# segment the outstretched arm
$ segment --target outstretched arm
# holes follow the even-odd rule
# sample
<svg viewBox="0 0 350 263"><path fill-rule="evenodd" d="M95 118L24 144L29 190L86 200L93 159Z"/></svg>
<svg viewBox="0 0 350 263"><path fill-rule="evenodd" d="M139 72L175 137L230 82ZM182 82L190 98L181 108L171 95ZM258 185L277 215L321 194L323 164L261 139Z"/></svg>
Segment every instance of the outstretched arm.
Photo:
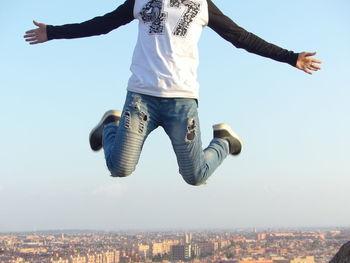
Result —
<svg viewBox="0 0 350 263"><path fill-rule="evenodd" d="M113 11L102 16L96 17L90 20L81 23L69 24L58 26L46 25L41 23L33 22L38 28L27 31L24 37L30 44L35 44L42 43L48 40L55 39L68 39L86 37L98 35L105 34L117 28L130 22L134 19L133 14L133 9L135 0L126 0L123 4Z"/></svg>
<svg viewBox="0 0 350 263"><path fill-rule="evenodd" d="M249 52L275 60L281 62L287 63L312 75L312 71L316 71L320 69L319 65L320 61L311 57L317 53L304 52L299 54L282 48L270 43L247 31L235 23L228 17L223 14L214 4L211 0L208 0L209 20L208 26L211 28L222 37L233 44L236 48L243 48Z"/></svg>

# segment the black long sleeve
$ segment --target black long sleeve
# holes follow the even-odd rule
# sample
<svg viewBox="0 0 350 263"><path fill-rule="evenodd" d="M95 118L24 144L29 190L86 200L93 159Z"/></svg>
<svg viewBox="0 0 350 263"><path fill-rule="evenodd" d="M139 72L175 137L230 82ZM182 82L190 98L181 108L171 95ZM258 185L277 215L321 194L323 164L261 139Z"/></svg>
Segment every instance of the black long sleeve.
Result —
<svg viewBox="0 0 350 263"><path fill-rule="evenodd" d="M102 16L96 17L90 20L80 23L61 25L63 26L57 26L47 25L47 32L48 40L57 39L66 39L79 38L105 34L117 28L130 22L134 19L133 12L134 4L135 0L126 0L123 4L113 11Z"/></svg>
<svg viewBox="0 0 350 263"><path fill-rule="evenodd" d="M236 48L243 48L249 52L281 62L287 63L295 67L298 57L298 53L284 49L273 44L269 43L255 35L247 31L239 26L221 12L214 4L211 0L207 0L208 4L209 17L209 21L208 26L212 29L222 37L233 44Z"/></svg>

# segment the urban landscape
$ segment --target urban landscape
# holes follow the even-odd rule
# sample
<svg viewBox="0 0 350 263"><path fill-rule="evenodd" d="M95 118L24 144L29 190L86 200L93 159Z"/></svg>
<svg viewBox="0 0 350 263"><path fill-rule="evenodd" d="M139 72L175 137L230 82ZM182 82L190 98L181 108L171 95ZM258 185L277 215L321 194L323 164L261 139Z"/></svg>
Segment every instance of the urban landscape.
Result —
<svg viewBox="0 0 350 263"><path fill-rule="evenodd" d="M226 231L222 230L202 231L160 231L138 232L134 231L126 232L78 231L48 231L28 233L0 233L0 263L114 263L159 262L163 263L182 262L205 263L328 263L343 244L350 240L350 228L288 230L263 230L251 229Z"/></svg>

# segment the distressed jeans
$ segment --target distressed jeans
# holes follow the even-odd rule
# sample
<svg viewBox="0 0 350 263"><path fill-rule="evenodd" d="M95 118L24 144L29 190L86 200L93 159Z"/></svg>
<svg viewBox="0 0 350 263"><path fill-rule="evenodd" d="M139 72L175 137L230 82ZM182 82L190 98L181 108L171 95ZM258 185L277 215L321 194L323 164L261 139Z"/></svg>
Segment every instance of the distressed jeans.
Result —
<svg viewBox="0 0 350 263"><path fill-rule="evenodd" d="M103 147L107 166L113 177L124 177L129 175L134 171L139 159L142 148L146 138L151 132L161 125L169 137L176 155L179 168L179 172L187 183L191 185L200 185L205 183L215 170L229 154L228 142L222 139L214 138L206 149L202 150L202 146L196 99L183 98L161 98L135 93L128 91L121 118L119 124L113 123L109 123L104 127L103 136Z"/></svg>

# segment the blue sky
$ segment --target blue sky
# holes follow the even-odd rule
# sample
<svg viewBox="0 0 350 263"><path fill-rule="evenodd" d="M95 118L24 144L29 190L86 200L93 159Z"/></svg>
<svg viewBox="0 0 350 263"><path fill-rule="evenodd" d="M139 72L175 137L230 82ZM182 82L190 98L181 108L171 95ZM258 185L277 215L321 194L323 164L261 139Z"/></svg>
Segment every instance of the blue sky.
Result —
<svg viewBox="0 0 350 263"><path fill-rule="evenodd" d="M237 23L268 41L295 51L318 51L317 57L323 61L322 71L310 76L290 66L260 57L235 48L208 28L204 30L199 46L201 59L198 78L201 84L199 109L203 144L207 145L212 135L211 125L220 122L228 122L244 140L244 149L240 157L229 157L208 182L207 186L193 187L185 184L180 176L170 142L161 128L152 133L146 142L137 170L128 178L111 178L105 166L103 154L90 152L87 135L107 109L122 108L126 90L130 63L137 32L137 23L133 22L104 36L72 40L57 40L34 46L28 45L23 39L24 31L33 28L32 20L55 25L83 21L113 10L121 1L30 1L11 0L0 3L1 40L0 87L1 134L0 141L0 232L46 229L112 229L242 227L349 226L350 210L346 209L350 194L350 166L347 159L350 155L349 90L350 2L345 0L331 1L231 1L215 0L216 5Z"/></svg>

